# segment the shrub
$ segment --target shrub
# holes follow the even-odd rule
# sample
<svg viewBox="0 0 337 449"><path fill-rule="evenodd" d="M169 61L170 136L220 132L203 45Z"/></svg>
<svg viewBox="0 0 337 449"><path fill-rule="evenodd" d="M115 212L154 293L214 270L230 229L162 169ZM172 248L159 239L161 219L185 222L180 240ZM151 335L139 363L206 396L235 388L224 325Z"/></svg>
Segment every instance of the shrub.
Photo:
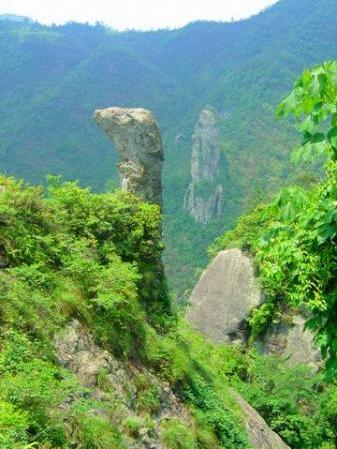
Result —
<svg viewBox="0 0 337 449"><path fill-rule="evenodd" d="M162 438L166 445L167 445L167 449L197 449L197 443L194 434L193 429L189 428L185 425L177 418L174 418L166 420L161 423L161 430Z"/></svg>

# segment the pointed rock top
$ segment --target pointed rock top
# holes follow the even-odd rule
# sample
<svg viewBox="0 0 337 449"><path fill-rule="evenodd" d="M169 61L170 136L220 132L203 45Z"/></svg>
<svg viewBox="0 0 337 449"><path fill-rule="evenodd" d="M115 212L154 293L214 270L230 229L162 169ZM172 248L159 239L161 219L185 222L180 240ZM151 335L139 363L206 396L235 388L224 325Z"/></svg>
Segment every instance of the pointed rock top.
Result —
<svg viewBox="0 0 337 449"><path fill-rule="evenodd" d="M111 139L117 150L119 158L118 166L121 177L121 188L131 192L151 203L156 203L162 207L162 186L161 181L163 157L163 151L160 131L152 112L141 108L131 108L111 107L106 109L96 110L94 114L94 121L107 135Z"/></svg>
<svg viewBox="0 0 337 449"><path fill-rule="evenodd" d="M120 126L126 125L130 125L135 122L139 123L139 124L156 126L156 122L152 113L148 110L141 108L131 108L113 107L108 108L96 110L94 114L94 120L100 127L101 123L103 128L106 124Z"/></svg>

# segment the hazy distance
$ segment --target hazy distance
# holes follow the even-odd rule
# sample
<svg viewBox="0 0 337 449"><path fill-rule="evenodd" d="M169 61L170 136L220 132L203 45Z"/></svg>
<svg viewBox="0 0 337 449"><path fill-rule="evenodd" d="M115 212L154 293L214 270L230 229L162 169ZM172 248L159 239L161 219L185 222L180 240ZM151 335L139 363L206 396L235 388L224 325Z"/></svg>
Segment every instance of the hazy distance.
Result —
<svg viewBox="0 0 337 449"><path fill-rule="evenodd" d="M235 20L248 17L275 3L277 0L209 0L205 2L180 0L123 0L119 1L107 0L97 0L93 2L78 0L2 0L0 6L0 14L16 14L26 16L45 24L55 23L59 24L70 21L95 23L97 21L101 21L118 30L133 29L139 29L144 30L162 28L174 28L183 26L189 22L197 20L211 20L222 21Z"/></svg>

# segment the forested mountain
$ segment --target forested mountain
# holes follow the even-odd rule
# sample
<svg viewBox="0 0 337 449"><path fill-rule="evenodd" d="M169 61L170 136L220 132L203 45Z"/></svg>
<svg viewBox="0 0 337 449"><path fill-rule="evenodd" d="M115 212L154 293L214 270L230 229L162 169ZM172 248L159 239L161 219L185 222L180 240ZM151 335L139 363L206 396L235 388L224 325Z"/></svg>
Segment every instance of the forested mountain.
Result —
<svg viewBox="0 0 337 449"><path fill-rule="evenodd" d="M292 174L288 155L296 136L286 123L277 123L274 117L275 107L289 89L296 76L304 67L337 57L337 4L335 0L280 0L276 5L247 20L229 23L195 22L181 29L140 32L133 31L118 33L99 25L71 24L47 27L36 23L0 21L0 162L2 171L21 177L32 183L42 182L47 173L60 174L67 179L79 179L81 184L102 192L116 183L115 156L108 142L91 121L94 109L115 105L150 108L155 113L163 134L166 161L164 173L165 235L167 244L166 261L172 284L179 292L193 284L193 269L206 263L206 245L225 227L229 226L260 188L264 193L271 192ZM190 181L192 144L191 137L201 111L209 104L219 113L221 149L227 165L224 186L224 205L223 218L214 220L205 227L196 223L183 209L184 196Z"/></svg>

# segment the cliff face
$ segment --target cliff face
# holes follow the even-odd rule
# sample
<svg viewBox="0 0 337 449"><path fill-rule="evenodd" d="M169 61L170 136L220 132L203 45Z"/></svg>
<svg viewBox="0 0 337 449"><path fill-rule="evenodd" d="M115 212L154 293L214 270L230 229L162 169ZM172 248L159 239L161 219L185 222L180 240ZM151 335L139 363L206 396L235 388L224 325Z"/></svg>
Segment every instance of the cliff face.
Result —
<svg viewBox="0 0 337 449"><path fill-rule="evenodd" d="M288 322L283 322L273 325L256 345L257 349L261 351L264 354L276 354L288 357L288 364L295 365L293 364L303 363L312 366L315 370L321 364L322 360L320 353L314 342L314 336L305 326L305 318L299 314L288 317Z"/></svg>
<svg viewBox="0 0 337 449"><path fill-rule="evenodd" d="M213 108L207 107L201 112L192 137L191 182L186 192L184 202L184 207L197 222L205 225L211 221L213 217L220 217L223 211L223 202L224 188L222 182L219 178L221 157L220 147L219 126L218 120L216 112Z"/></svg>
<svg viewBox="0 0 337 449"><path fill-rule="evenodd" d="M119 157L119 169L121 177L121 185L122 189L129 191L149 202L159 204L162 208L162 189L161 178L163 158L163 153L161 135L158 127L153 115L150 111L144 109L136 108L133 109L113 107L102 110L96 110L94 114L94 120L99 127L105 132L115 145L117 149Z"/></svg>
<svg viewBox="0 0 337 449"><path fill-rule="evenodd" d="M165 422L178 422L195 432L195 423L190 410L175 394L168 383L157 377L141 365L136 366L116 359L112 354L97 345L87 329L76 320L72 320L54 339L57 359L61 366L73 373L78 380L79 384L86 388L87 397L93 400L100 407L90 411L94 414L98 414L105 419L112 419L125 425L133 422L137 423L137 428L126 428L123 436L127 449L167 449L172 447L165 439ZM231 395L241 410L245 430L252 449L290 449L276 433L272 431L268 425L258 412L247 403L240 394L231 389ZM152 412L151 427L149 423L149 417L137 405L137 401L144 392L144 378L148 383L147 388L155 391L158 396ZM111 412L111 395L118 404ZM75 399L71 398L63 407L70 408ZM68 431L71 435L77 430L69 425Z"/></svg>

